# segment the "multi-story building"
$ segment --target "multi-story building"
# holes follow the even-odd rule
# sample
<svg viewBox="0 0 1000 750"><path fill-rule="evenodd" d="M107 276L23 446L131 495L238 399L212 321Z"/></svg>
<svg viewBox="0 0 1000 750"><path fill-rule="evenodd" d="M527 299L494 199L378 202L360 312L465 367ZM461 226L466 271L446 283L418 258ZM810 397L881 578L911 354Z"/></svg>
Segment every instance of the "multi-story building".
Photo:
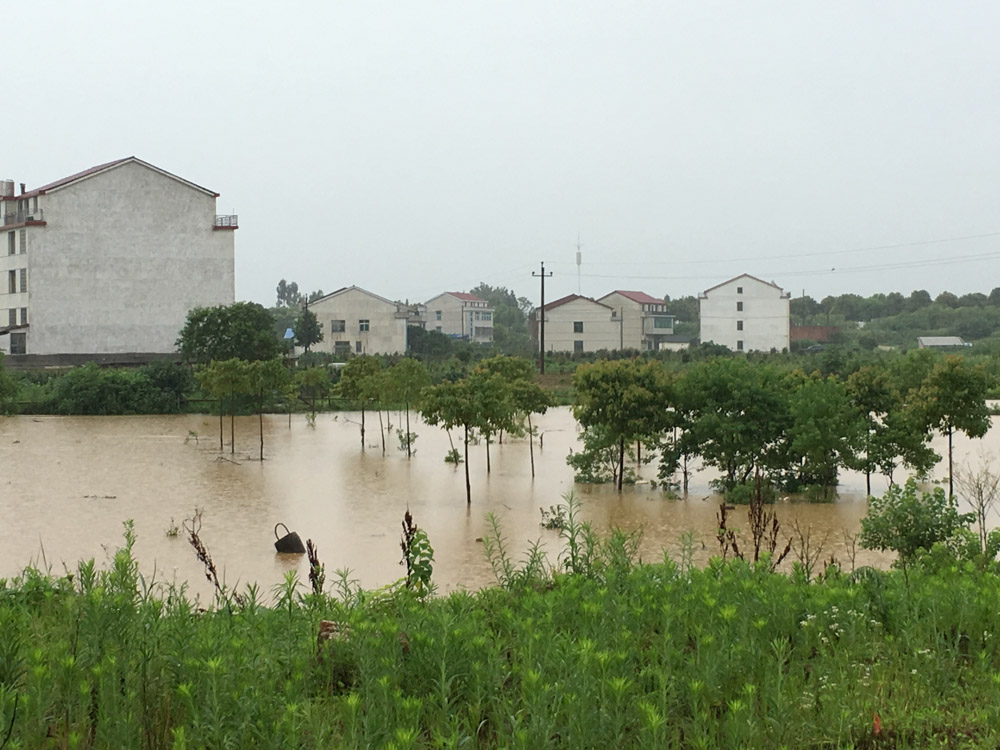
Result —
<svg viewBox="0 0 1000 750"><path fill-rule="evenodd" d="M468 340L479 343L493 343L493 311L488 302L471 293L455 292L445 292L433 298L426 303L426 326L428 330L435 330L450 337Z"/></svg>
<svg viewBox="0 0 1000 750"><path fill-rule="evenodd" d="M605 304L577 294L572 294L545 305L544 310L544 346L546 352L572 352L577 353L619 349L622 334L616 310ZM539 314L540 310L536 309L533 314L533 334L540 348Z"/></svg>
<svg viewBox="0 0 1000 750"><path fill-rule="evenodd" d="M322 342L311 346L312 351L320 351L342 356L357 354L404 354L407 348L407 324L413 313L409 305L392 301L356 286L349 286L326 295L308 304L308 308L316 315L324 335Z"/></svg>
<svg viewBox="0 0 1000 750"><path fill-rule="evenodd" d="M75 361L121 355L166 354L176 351L175 341L190 309L234 302L234 232L238 217L216 215L216 193L131 156L104 164L34 189L15 191L11 180L0 183L0 348L27 361Z"/></svg>
<svg viewBox="0 0 1000 750"><path fill-rule="evenodd" d="M673 333L674 317L666 313L666 305L663 299L659 299L643 292L635 291L616 290L596 300L616 310L620 329L620 348L625 349L656 350L665 347Z"/></svg>
<svg viewBox="0 0 1000 750"><path fill-rule="evenodd" d="M712 342L726 346L735 351L780 351L789 348L790 295L773 283L766 282L747 274L743 274L706 290L699 296L700 326L700 339L703 343Z"/></svg>

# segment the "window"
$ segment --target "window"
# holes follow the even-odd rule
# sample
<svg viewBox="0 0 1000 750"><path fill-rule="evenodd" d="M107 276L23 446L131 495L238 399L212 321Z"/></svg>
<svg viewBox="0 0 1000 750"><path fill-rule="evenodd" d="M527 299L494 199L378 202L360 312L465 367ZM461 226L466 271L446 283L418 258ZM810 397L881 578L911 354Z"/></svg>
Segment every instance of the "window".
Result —
<svg viewBox="0 0 1000 750"><path fill-rule="evenodd" d="M344 356L349 355L351 351L351 343L348 341L335 341L334 344L334 355Z"/></svg>
<svg viewBox="0 0 1000 750"><path fill-rule="evenodd" d="M672 323L671 318L667 317L654 317L654 329L668 329L672 328Z"/></svg>
<svg viewBox="0 0 1000 750"><path fill-rule="evenodd" d="M581 340L574 340L574 353L582 353L584 350L584 342Z"/></svg>
<svg viewBox="0 0 1000 750"><path fill-rule="evenodd" d="M8 255L14 255L16 251L15 248L15 233L11 230L8 234Z"/></svg>
<svg viewBox="0 0 1000 750"><path fill-rule="evenodd" d="M476 313L475 311L475 320L481 320L481 313L477 311Z"/></svg>
<svg viewBox="0 0 1000 750"><path fill-rule="evenodd" d="M17 282L16 271L11 269L8 273L8 293L13 294L17 292L17 288L16 284Z"/></svg>
<svg viewBox="0 0 1000 750"><path fill-rule="evenodd" d="M369 331L370 323L369 319L359 319L359 329L358 327L359 332L365 332ZM360 347L360 342L358 342L358 343Z"/></svg>
<svg viewBox="0 0 1000 750"><path fill-rule="evenodd" d="M20 292L27 292L28 289L27 284L27 269L23 267L20 271Z"/></svg>
<svg viewBox="0 0 1000 750"><path fill-rule="evenodd" d="M737 340L737 350L739 351L743 351L744 347L744 341L742 340Z"/></svg>
<svg viewBox="0 0 1000 750"><path fill-rule="evenodd" d="M482 312L482 320L487 321L491 321L492 319L492 313L488 312L484 312L483 314Z"/></svg>
<svg viewBox="0 0 1000 750"><path fill-rule="evenodd" d="M742 312L743 310L743 302L741 301L737 301L736 306L736 308L738 312Z"/></svg>
<svg viewBox="0 0 1000 750"><path fill-rule="evenodd" d="M436 325L435 330L440 333L442 331L442 327L441 326L437 326Z"/></svg>
<svg viewBox="0 0 1000 750"><path fill-rule="evenodd" d="M355 344L355 351L358 355L362 353L362 342L360 341L356 341Z"/></svg>
<svg viewBox="0 0 1000 750"><path fill-rule="evenodd" d="M584 327L583 321L575 321L573 324L573 333L583 333Z"/></svg>
<svg viewBox="0 0 1000 750"><path fill-rule="evenodd" d="M738 320L736 323L736 328L739 332L743 330L743 320Z"/></svg>
<svg viewBox="0 0 1000 750"><path fill-rule="evenodd" d="M737 288L737 294L742 294L743 292L743 288L744 287L740 286L738 287Z"/></svg>
<svg viewBox="0 0 1000 750"><path fill-rule="evenodd" d="M26 239L27 235L25 229L21 229L19 235L20 233L20 253L25 255L26 251L27 240Z"/></svg>
<svg viewBox="0 0 1000 750"><path fill-rule="evenodd" d="M16 320L16 310L12 308L8 310L9 316L8 325L13 326L17 325Z"/></svg>
<svg viewBox="0 0 1000 750"><path fill-rule="evenodd" d="M346 328L346 320L331 320L331 333L345 332Z"/></svg>
<svg viewBox="0 0 1000 750"><path fill-rule="evenodd" d="M21 325L28 325L28 311L26 307L20 309L20 321Z"/></svg>
<svg viewBox="0 0 1000 750"><path fill-rule="evenodd" d="M442 311L440 310L436 310L435 313L435 319L439 321L442 320Z"/></svg>
<svg viewBox="0 0 1000 750"><path fill-rule="evenodd" d="M26 333L10 333L10 352L12 355L17 354L26 354Z"/></svg>

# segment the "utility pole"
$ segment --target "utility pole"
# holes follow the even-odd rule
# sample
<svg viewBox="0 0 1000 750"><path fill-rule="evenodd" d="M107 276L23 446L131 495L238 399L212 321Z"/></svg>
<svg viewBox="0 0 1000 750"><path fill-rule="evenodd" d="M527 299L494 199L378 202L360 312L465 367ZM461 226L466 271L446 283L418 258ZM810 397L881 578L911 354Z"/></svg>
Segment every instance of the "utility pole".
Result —
<svg viewBox="0 0 1000 750"><path fill-rule="evenodd" d="M544 346L545 298L545 280L546 276L551 277L553 272L546 273L544 267L544 260L541 263L541 273L532 272L532 276L541 279L541 304L539 309L541 314L539 322L540 340L540 347L539 362L540 374L544 374L545 351Z"/></svg>

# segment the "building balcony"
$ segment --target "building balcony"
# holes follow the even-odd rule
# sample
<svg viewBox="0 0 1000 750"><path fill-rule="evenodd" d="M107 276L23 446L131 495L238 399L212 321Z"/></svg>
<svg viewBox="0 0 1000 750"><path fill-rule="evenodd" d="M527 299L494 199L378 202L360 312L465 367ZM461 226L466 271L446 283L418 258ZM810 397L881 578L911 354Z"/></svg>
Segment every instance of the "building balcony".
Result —
<svg viewBox="0 0 1000 750"><path fill-rule="evenodd" d="M6 226L36 224L44 224L44 217L42 209L37 209L33 211L8 211L2 220L2 225Z"/></svg>
<svg viewBox="0 0 1000 750"><path fill-rule="evenodd" d="M233 230L238 228L238 215L216 215L212 229Z"/></svg>
<svg viewBox="0 0 1000 750"><path fill-rule="evenodd" d="M642 322L642 329L643 335L669 335L673 334L674 319L672 316L660 315L648 315L643 317Z"/></svg>

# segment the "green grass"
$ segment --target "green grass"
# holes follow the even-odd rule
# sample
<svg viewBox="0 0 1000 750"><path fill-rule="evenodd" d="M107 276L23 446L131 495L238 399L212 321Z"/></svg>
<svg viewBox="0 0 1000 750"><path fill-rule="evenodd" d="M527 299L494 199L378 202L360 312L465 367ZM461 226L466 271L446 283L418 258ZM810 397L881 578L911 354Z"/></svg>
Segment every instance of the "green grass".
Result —
<svg viewBox="0 0 1000 750"><path fill-rule="evenodd" d="M631 538L620 533L602 541L572 518L562 533L567 549L555 571L532 549L523 563L512 562L496 527L489 544L502 585L480 592L421 598L399 584L378 592L360 592L343 572L321 595L310 594L293 574L273 591L224 592L204 611L182 591L142 580L131 552L132 531L106 571L84 562L72 575L53 577L31 569L0 584L0 745L12 726L8 748L132 748L241 747L308 748L783 748L996 747L1000 739L1000 635L996 635L1000 579L971 565L883 572L864 568L851 576L831 568L817 580L769 572L769 565L717 560L701 570L688 559L637 565ZM339 635L318 642L321 620Z"/></svg>

